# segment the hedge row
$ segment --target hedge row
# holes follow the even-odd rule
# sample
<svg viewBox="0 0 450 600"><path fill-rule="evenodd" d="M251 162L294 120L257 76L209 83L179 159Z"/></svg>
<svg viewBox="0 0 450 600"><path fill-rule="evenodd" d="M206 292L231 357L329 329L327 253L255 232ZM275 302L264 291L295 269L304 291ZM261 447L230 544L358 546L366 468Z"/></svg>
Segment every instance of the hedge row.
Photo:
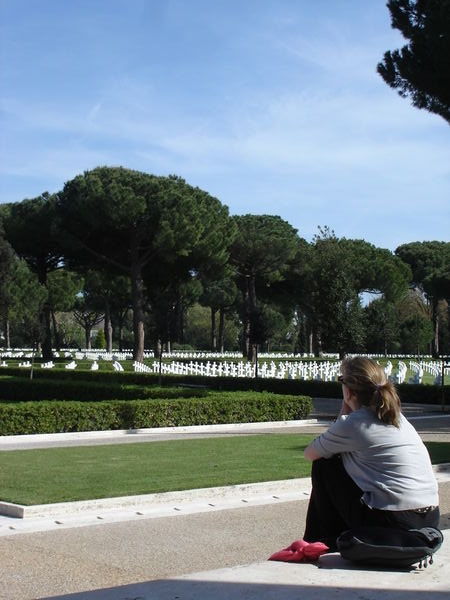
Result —
<svg viewBox="0 0 450 600"><path fill-rule="evenodd" d="M162 384L166 386L182 385L201 386L209 389L234 391L245 390L265 391L281 394L305 395L318 398L338 398L342 397L341 385L337 382L326 382L310 380L244 378L191 376L162 375ZM131 372L73 371L60 369L58 370L34 370L34 381L48 377L61 380L100 382L107 384L120 383L129 385L133 384L142 386L155 385L159 382L158 374L147 374ZM397 386L402 402L433 404L441 404L443 397L446 405L450 405L450 385L439 386L420 384L416 385L404 383ZM20 375L29 377L29 370L14 368L1 369L0 374Z"/></svg>
<svg viewBox="0 0 450 600"><path fill-rule="evenodd" d="M0 435L8 435L125 429L135 429L156 427L278 421L302 419L306 418L312 409L311 399L307 397L283 396L267 393L210 394L207 398L193 398L165 400L143 400L88 402L61 401L47 402L29 402L17 404L0 404Z"/></svg>
<svg viewBox="0 0 450 600"><path fill-rule="evenodd" d="M18 377L2 376L0 380L0 402L16 402L46 400L57 400L98 401L115 399L121 400L187 398L194 397L203 397L208 393L204 389L156 386L155 383L142 385L121 383L105 380L104 382L88 381L76 378L69 380L54 378L43 379L39 378L31 380Z"/></svg>

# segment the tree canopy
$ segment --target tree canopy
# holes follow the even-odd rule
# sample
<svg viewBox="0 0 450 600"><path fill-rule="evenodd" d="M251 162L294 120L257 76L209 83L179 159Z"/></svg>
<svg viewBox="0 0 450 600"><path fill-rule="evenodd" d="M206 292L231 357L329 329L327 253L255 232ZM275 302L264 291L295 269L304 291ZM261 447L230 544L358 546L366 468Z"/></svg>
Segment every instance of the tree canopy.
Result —
<svg viewBox="0 0 450 600"><path fill-rule="evenodd" d="M450 123L450 0L389 0L387 6L391 15L391 25L403 34L408 43L400 49L385 52L383 61L377 65L378 72L389 86L397 90L402 97L409 97L413 105L439 115Z"/></svg>
<svg viewBox="0 0 450 600"><path fill-rule="evenodd" d="M170 264L180 260L188 262L190 268L195 268L203 261L219 264L226 262L228 240L233 234L227 208L206 192L188 185L183 179L174 176L160 177L122 168L99 167L75 178L66 184L58 202L61 225L70 244L66 252L77 260L93 261L108 264L120 273L125 273L131 278L135 360L142 360L144 349L144 304L145 300L143 270L150 264L162 261Z"/></svg>
<svg viewBox="0 0 450 600"><path fill-rule="evenodd" d="M450 243L437 241L403 244L394 253L359 239L338 238L328 227L321 228L311 243L300 237L294 227L276 215L245 215L230 217L227 208L216 198L174 176L162 177L118 167L100 167L69 180L60 193L0 206L0 316L7 346L11 322L12 341L41 342L44 358L50 357L52 337L56 348L82 344L82 328L89 346L92 327L103 321L106 349L111 353L114 339L120 349L133 347L135 361L143 358L144 330L156 352L198 340L212 349L237 349L240 345L246 357L253 360L257 347L308 352L408 351L427 352L442 353L450 352ZM208 332L200 333L205 316L209 315ZM195 327L189 325L194 314L199 318Z"/></svg>
<svg viewBox="0 0 450 600"><path fill-rule="evenodd" d="M48 274L62 267L62 253L55 227L56 211L56 196L45 193L40 196L10 205L9 209L3 219L6 237L17 254L26 261L31 271L37 275L39 283L47 289ZM42 306L41 319L42 350L44 358L49 359L53 357L52 348L51 321L51 305L48 297Z"/></svg>
<svg viewBox="0 0 450 600"><path fill-rule="evenodd" d="M413 284L425 294L431 305L432 311L432 318L434 326L433 354L438 355L440 351L439 338L439 330L438 307L439 301L443 300L449 303L450 299L450 242L430 241L428 242L415 242L399 246L395 251L396 255L411 267Z"/></svg>
<svg viewBox="0 0 450 600"><path fill-rule="evenodd" d="M296 229L278 216L268 215L247 215L233 217L238 233L231 247L230 262L235 267L237 275L237 282L243 296L243 351L249 359L253 357L253 344L261 342L263 325L263 315L257 300L257 287L266 285L282 280L289 264L295 258L298 248L299 240Z"/></svg>

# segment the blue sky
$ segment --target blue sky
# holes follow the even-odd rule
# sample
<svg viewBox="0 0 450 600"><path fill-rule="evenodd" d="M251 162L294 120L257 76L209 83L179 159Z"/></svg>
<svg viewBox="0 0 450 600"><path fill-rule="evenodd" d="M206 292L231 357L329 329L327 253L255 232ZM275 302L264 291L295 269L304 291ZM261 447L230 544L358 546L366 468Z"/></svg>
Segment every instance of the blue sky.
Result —
<svg viewBox="0 0 450 600"><path fill-rule="evenodd" d="M1 202L17 201L60 190L70 178L99 165L122 166L162 175L175 173L219 198L235 214L278 214L298 229L300 235L310 241L320 225L329 225L339 237L360 238L391 250L408 241L450 240L450 149L448 124L440 117L414 108L386 85L375 70L385 51L403 46L401 34L391 28L385 0L89 0L0 0Z"/></svg>

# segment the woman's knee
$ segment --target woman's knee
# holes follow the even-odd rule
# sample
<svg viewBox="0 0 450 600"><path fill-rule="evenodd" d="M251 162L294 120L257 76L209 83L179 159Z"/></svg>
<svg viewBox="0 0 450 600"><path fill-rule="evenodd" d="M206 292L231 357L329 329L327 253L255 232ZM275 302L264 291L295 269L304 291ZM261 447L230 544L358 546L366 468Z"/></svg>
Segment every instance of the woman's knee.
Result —
<svg viewBox="0 0 450 600"><path fill-rule="evenodd" d="M336 475L337 472L344 469L340 455L334 455L329 458L321 458L314 461L313 460L311 472L312 477L317 476L329 474Z"/></svg>

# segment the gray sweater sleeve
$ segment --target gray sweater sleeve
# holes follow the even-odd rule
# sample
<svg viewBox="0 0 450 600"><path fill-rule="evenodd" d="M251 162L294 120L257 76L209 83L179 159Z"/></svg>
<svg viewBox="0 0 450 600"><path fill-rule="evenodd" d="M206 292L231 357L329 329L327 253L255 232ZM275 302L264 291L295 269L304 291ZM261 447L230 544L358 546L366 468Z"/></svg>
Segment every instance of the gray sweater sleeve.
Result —
<svg viewBox="0 0 450 600"><path fill-rule="evenodd" d="M348 414L340 417L329 427L327 431L322 434L312 442L311 447L323 458L329 458L333 455L357 450L361 448L361 442L356 430L348 420Z"/></svg>

